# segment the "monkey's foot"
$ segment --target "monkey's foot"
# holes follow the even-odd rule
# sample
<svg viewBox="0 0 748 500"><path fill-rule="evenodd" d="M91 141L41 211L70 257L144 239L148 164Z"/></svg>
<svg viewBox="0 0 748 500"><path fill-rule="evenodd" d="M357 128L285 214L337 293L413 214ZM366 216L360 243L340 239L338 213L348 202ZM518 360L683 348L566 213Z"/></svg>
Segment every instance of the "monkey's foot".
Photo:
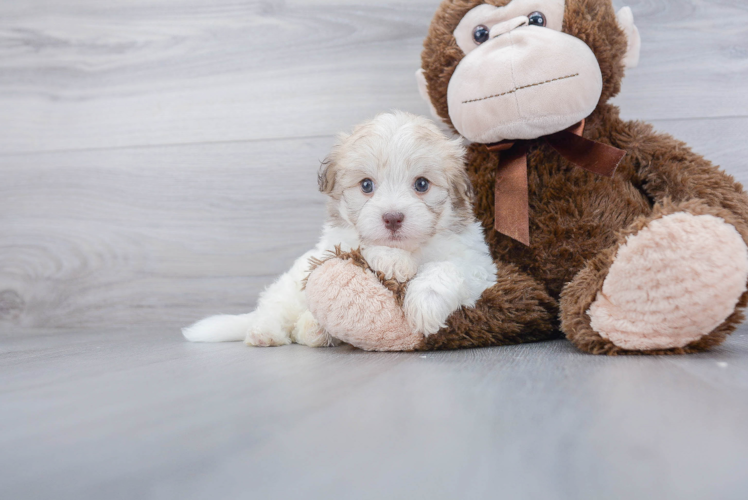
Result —
<svg viewBox="0 0 748 500"><path fill-rule="evenodd" d="M345 259L338 258L330 259L322 263L313 270L306 283L306 292L309 309L322 328L334 337L361 349L372 351L406 351L413 350L423 342L424 337L412 331L397 300L395 293L383 285L382 281L358 258Z"/></svg>
<svg viewBox="0 0 748 500"><path fill-rule="evenodd" d="M652 221L635 235L630 236L619 249L602 287L588 311L591 328L603 338L624 349L641 351L680 348L698 340L713 331L733 313L740 298L745 291L748 278L748 249L735 227L712 215L693 215L682 211Z"/></svg>

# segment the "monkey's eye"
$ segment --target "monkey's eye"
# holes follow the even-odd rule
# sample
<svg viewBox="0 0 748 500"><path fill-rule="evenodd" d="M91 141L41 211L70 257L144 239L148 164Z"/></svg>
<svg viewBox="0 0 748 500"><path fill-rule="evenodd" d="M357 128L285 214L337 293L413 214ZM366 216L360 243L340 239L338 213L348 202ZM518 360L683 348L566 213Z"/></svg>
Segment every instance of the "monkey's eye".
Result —
<svg viewBox="0 0 748 500"><path fill-rule="evenodd" d="M475 27L473 31L473 37L475 44L479 45L485 42L489 39L490 30L484 25L480 25Z"/></svg>
<svg viewBox="0 0 748 500"><path fill-rule="evenodd" d="M422 177L417 179L415 183L414 188L418 193L424 193L428 191L430 187L430 182L426 179Z"/></svg>
<svg viewBox="0 0 748 500"><path fill-rule="evenodd" d="M372 193L374 189L374 184L372 180L367 178L362 181L361 182L361 189L363 193L368 194Z"/></svg>
<svg viewBox="0 0 748 500"><path fill-rule="evenodd" d="M543 13L539 12L532 12L528 17L530 26L538 26L542 27L546 26L546 19Z"/></svg>

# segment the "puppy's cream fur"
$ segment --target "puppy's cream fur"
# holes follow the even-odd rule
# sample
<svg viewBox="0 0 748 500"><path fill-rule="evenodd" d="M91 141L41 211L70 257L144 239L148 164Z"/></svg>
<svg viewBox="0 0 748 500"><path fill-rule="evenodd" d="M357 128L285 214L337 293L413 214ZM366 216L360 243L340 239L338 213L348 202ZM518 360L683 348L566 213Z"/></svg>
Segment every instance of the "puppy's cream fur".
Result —
<svg viewBox="0 0 748 500"><path fill-rule="evenodd" d="M436 333L444 324L450 314L461 307L474 305L484 290L496 284L496 268L484 239L482 228L473 216L471 202L472 191L463 164L464 150L459 140L450 141L427 119L400 112L381 115L355 128L351 135L342 135L324 165L319 177L320 190L329 196L328 209L329 218L317 247L299 258L290 270L264 291L254 312L238 316L216 316L205 319L182 331L188 340L207 342L242 340L253 346L276 346L294 342L311 346L335 345L335 340L322 331L308 309L302 282L309 270L311 258L322 259L338 245L345 251L360 248L372 268L402 282L409 280L404 302L404 311L414 331L428 335ZM383 216L389 213L402 213L402 226L394 231L386 226ZM416 182L421 178L428 180L429 188L424 192L416 191ZM372 193L365 193L361 183L367 179L373 181Z"/></svg>

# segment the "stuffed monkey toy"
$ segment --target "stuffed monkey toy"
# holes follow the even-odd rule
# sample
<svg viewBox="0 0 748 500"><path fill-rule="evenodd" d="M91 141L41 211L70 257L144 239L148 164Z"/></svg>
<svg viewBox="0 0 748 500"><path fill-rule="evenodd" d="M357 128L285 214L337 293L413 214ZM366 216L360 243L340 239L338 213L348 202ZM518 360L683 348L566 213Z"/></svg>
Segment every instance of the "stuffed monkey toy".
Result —
<svg viewBox="0 0 748 500"><path fill-rule="evenodd" d="M471 143L465 164L475 191L474 208L498 268L497 284L486 291L474 307L457 310L438 333L426 336L412 330L399 307L408 284L394 284L378 279L358 253L340 253L315 268L307 280L307 296L312 314L332 336L365 350L436 350L513 344L565 337L581 350L595 354L679 354L700 352L722 343L741 321L748 298L748 199L740 184L678 141L643 123L621 121L618 108L607 102L618 93L625 69L638 63L640 39L628 7L616 14L610 0L444 0L434 17L424 47L418 80L434 114Z"/></svg>

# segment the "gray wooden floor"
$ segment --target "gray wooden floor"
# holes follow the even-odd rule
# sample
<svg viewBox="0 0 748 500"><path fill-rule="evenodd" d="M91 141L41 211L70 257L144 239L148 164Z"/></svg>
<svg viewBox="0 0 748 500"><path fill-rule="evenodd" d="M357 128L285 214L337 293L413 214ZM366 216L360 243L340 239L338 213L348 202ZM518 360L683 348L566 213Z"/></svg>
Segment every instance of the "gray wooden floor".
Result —
<svg viewBox="0 0 748 500"><path fill-rule="evenodd" d="M0 0L0 479L0 498L659 498L748 499L748 327L713 352L692 357L608 359L582 355L564 341L526 346L430 354L371 354L349 349L249 349L240 344L192 345L183 342L177 329L207 314L246 312L264 286L314 243L324 214L322 197L316 191L316 171L337 133L376 113L396 108L427 114L414 82L422 41L438 0L287 0L131 0L127 2L24 0ZM748 180L748 3L744 0L624 0L633 10L644 41L641 66L630 72L618 102L625 118L646 120L684 140L744 182Z"/></svg>
<svg viewBox="0 0 748 500"><path fill-rule="evenodd" d="M581 354L564 341L533 345L454 352L383 354L344 348L314 350L299 346L255 350L236 343L203 345L179 342L170 330L136 329L4 337L0 381L0 498L127 499L253 498L486 499L745 499L748 488L748 332L746 328L712 353L681 358L603 358Z"/></svg>

